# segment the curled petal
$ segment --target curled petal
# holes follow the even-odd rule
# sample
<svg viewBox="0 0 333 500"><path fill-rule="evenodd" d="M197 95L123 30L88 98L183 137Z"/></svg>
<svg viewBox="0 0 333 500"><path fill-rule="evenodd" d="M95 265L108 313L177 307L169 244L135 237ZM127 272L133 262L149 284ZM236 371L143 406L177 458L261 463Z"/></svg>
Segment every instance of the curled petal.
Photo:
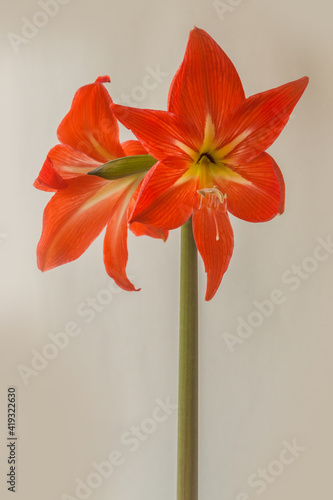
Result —
<svg viewBox="0 0 333 500"><path fill-rule="evenodd" d="M135 222L130 225L130 229L136 236L140 236L144 235L157 239L161 239L165 242L167 240L169 231L152 227L136 222Z"/></svg>
<svg viewBox="0 0 333 500"><path fill-rule="evenodd" d="M47 157L39 174L39 175L33 184L35 188L45 191L56 191L59 189L64 189L67 185L67 183L55 169L51 160L50 157Z"/></svg>
<svg viewBox="0 0 333 500"><path fill-rule="evenodd" d="M108 223L104 240L104 262L106 270L109 275L115 282L118 286L127 291L138 291L129 280L126 274L126 268L128 259L127 236L127 211L124 206L120 206L115 212L112 220Z"/></svg>
<svg viewBox="0 0 333 500"><path fill-rule="evenodd" d="M96 79L95 82L96 83L110 83L111 81L110 77L107 75L103 76L101 76Z"/></svg>
<svg viewBox="0 0 333 500"><path fill-rule="evenodd" d="M76 93L71 108L69 112L62 121L57 131L58 135L59 141L81 152L102 164L115 158L124 156L119 140L119 133L118 124L110 108L112 100L102 82L98 82L81 87Z"/></svg>
<svg viewBox="0 0 333 500"><path fill-rule="evenodd" d="M49 153L48 156L52 162L54 168L63 179L68 179L80 176L85 175L92 170L99 167L100 163L95 161L91 158L80 151L76 150L70 146L62 144L59 144L52 148Z"/></svg>
<svg viewBox="0 0 333 500"><path fill-rule="evenodd" d="M205 300L210 301L214 296L228 267L232 255L234 243L233 237L233 233L228 214L225 208L224 204L218 204L218 207L210 206L206 203L202 203L201 207L195 210L193 214L193 232L197 248L203 260L207 277L207 284Z"/></svg>

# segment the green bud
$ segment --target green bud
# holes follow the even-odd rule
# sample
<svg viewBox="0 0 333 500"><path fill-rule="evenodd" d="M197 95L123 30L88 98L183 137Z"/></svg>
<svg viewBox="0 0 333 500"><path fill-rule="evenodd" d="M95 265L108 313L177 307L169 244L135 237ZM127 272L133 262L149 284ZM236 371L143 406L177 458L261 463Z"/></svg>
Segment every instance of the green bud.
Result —
<svg viewBox="0 0 333 500"><path fill-rule="evenodd" d="M155 158L148 154L146 155L141 155L129 156L112 160L98 168L89 172L88 175L95 175L103 178L109 180L113 180L118 179L132 175L139 174L146 172L158 161Z"/></svg>

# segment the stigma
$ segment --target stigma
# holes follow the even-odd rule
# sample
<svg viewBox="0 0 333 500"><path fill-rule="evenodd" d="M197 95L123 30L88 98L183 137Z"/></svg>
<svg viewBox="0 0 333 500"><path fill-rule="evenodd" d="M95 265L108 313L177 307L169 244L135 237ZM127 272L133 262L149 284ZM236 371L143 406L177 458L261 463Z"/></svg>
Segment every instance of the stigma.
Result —
<svg viewBox="0 0 333 500"><path fill-rule="evenodd" d="M201 209L203 198L207 198L207 206L216 208L221 204L225 204L226 205L227 193L223 193L215 186L211 188L204 188L197 191L201 196L199 204Z"/></svg>

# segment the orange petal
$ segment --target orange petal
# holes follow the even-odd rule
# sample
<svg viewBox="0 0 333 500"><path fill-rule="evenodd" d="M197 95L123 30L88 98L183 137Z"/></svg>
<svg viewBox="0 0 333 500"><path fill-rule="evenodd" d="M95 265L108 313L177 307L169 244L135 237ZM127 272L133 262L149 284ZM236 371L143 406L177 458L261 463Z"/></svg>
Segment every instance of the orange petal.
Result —
<svg viewBox="0 0 333 500"><path fill-rule="evenodd" d="M67 182L62 178L54 168L53 164L50 158L51 157L47 157L40 172L38 177L33 184L35 188L45 191L56 191L59 189L63 189L67 186Z"/></svg>
<svg viewBox="0 0 333 500"><path fill-rule="evenodd" d="M165 242L167 240L169 231L165 230L156 228L145 225L138 222L134 222L129 227L132 232L137 236L141 236L143 235L151 237L157 239L161 239Z"/></svg>
<svg viewBox="0 0 333 500"><path fill-rule="evenodd" d="M121 288L130 291L136 290L133 285L128 279L126 273L126 268L128 257L127 241L128 219L128 214L133 205L138 192L138 185L140 181L140 175L136 178L132 177L132 181L129 185L126 191L123 192L122 198L117 201L115 211L110 222L108 223L104 242L104 259L105 267L108 273ZM165 241L168 235L167 231L160 230L149 227L139 223L134 223L131 228L134 234L139 235L147 235L156 238L161 238Z"/></svg>
<svg viewBox="0 0 333 500"><path fill-rule="evenodd" d="M189 123L181 117L168 112L155 110L139 109L113 104L112 108L119 121L125 126L133 131L135 135L146 149L148 153L158 160L162 161L169 156L177 158L190 159L201 143L202 138L199 132Z"/></svg>
<svg viewBox="0 0 333 500"><path fill-rule="evenodd" d="M265 151L275 140L279 135L288 121L291 114L295 106L302 95L308 83L308 78L304 77L300 79L286 84L279 87L250 97L238 105L225 121L224 125L224 129L218 149L222 148L220 153L226 163L232 165L240 165L248 162Z"/></svg>
<svg viewBox="0 0 333 500"><path fill-rule="evenodd" d="M37 249L38 267L44 271L74 260L78 258L85 251L111 219L116 211L119 217L119 210L126 212L131 195L135 190L139 181L127 178L114 181L109 181L93 176L82 176L77 178L68 180L68 187L57 192L49 202L44 211L42 235ZM114 217L115 225L118 219Z"/></svg>
<svg viewBox="0 0 333 500"><path fill-rule="evenodd" d="M76 93L70 110L61 123L57 131L58 135L59 141L77 150L82 152L96 161L102 164L115 158L125 156L123 151L119 142L119 133L118 124L110 108L112 100L102 82L98 82L81 87Z"/></svg>
<svg viewBox="0 0 333 500"><path fill-rule="evenodd" d="M157 239L161 239L165 242L167 240L169 231L165 230L156 228L137 222L135 222L130 224L129 228L136 236L140 236L145 235ZM142 183L141 182L133 195L130 201L128 208L128 214L132 213L135 206Z"/></svg>
<svg viewBox="0 0 333 500"><path fill-rule="evenodd" d="M207 277L207 284L205 300L211 300L218 289L224 274L228 267L232 255L234 243L232 229L228 215L223 204L221 204L217 207L211 207L206 203L203 202L201 208L194 211L193 218L193 232L197 248L203 260Z"/></svg>
<svg viewBox="0 0 333 500"><path fill-rule="evenodd" d="M226 180L222 177L214 176L214 182L221 192L228 194L227 203L228 211L241 219L251 222L264 222L270 220L277 215L282 214L284 210L285 188L283 177L281 172L278 166L272 157L265 152L246 165L233 167L233 170L241 176L234 181L232 179Z"/></svg>
<svg viewBox="0 0 333 500"><path fill-rule="evenodd" d="M128 259L127 236L128 227L127 224L127 212L125 204L120 205L113 215L112 220L108 223L104 240L104 262L106 270L109 275L115 282L118 286L127 291L138 291L129 280L126 274L126 268Z"/></svg>
<svg viewBox="0 0 333 500"><path fill-rule="evenodd" d="M133 140L129 140L122 143L121 144L122 148L126 156L143 155L147 154L146 150L139 141Z"/></svg>
<svg viewBox="0 0 333 500"><path fill-rule="evenodd" d="M140 222L153 227L167 230L176 228L184 224L192 214L195 201L197 197L196 189L197 185L197 178L191 178L188 180L183 177L183 172L171 168L161 163L159 163L151 169L143 180L136 204L133 212L130 218L130 223L135 222Z"/></svg>
<svg viewBox="0 0 333 500"><path fill-rule="evenodd" d="M99 76L95 81L95 83L99 83L97 82L104 83L110 83L111 81L110 77L107 75L103 76Z"/></svg>
<svg viewBox="0 0 333 500"><path fill-rule="evenodd" d="M242 85L236 69L228 57L212 38L202 29L194 28L190 33L183 61L172 82L169 93L168 110L185 118L190 122L195 124L198 130L204 130L207 114L210 116L218 134L225 118L245 97Z"/></svg>
<svg viewBox="0 0 333 500"><path fill-rule="evenodd" d="M52 162L54 170L64 179L68 179L80 176L85 175L90 171L99 167L101 163L95 161L91 158L80 151L76 150L70 146L62 144L58 144L49 151L48 156Z"/></svg>

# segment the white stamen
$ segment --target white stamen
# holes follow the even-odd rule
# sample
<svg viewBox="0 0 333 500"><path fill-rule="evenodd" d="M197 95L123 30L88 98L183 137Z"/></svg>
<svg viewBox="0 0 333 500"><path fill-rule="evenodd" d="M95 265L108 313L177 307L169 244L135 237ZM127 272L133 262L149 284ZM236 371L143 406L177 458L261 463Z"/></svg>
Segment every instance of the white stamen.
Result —
<svg viewBox="0 0 333 500"><path fill-rule="evenodd" d="M204 188L197 191L198 193L204 197L208 195L213 195L210 200L210 206L212 203L211 199L214 199L214 203L218 203L219 201L222 205L227 198L227 194L226 193L222 193L215 185L213 188ZM215 200L214 198L215 195Z"/></svg>
<svg viewBox="0 0 333 500"><path fill-rule="evenodd" d="M216 241L220 240L219 239L219 233L218 226L215 214L215 212L213 212L214 222L215 222L216 234Z"/></svg>
<svg viewBox="0 0 333 500"><path fill-rule="evenodd" d="M220 238L217 220L215 211L219 206L220 204L224 205L224 213L226 210L226 204L227 194L222 192L215 186L211 188L204 188L196 191L201 195L198 208L200 210L202 207L203 202L203 198L208 197L206 204L208 208L212 209L212 215L214 219L215 226L216 232L216 240L217 242Z"/></svg>

